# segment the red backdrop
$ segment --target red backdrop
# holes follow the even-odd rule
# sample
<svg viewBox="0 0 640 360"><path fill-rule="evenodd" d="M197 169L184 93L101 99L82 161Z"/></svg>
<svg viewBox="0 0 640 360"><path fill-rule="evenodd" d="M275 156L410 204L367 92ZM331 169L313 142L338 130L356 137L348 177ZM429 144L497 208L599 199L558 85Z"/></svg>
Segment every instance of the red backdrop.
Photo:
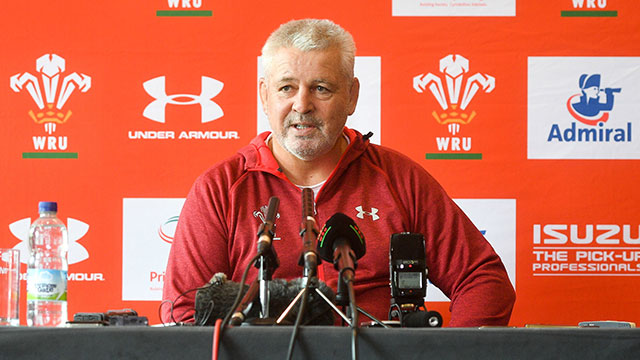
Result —
<svg viewBox="0 0 640 360"><path fill-rule="evenodd" d="M262 111L256 101L257 61L264 39L280 24L294 18L329 18L349 30L357 41L357 56L379 57L380 120L380 143L399 150L421 164L457 199L515 199L514 255L517 298L511 324L575 324L582 320L608 319L640 321L638 260L622 258L640 252L633 240L624 242L624 225L630 230L629 239L639 238L639 166L638 133L633 133L626 156L613 152L600 159L570 157L586 150L575 146L544 159L532 155L533 119L539 118L539 94L557 92L558 104L550 102L548 107L561 109L572 94L579 93L579 72L534 66L537 59L563 57L575 60L576 68L587 68L589 74L601 74L601 87L619 88L608 123L640 125L634 103L640 90L640 82L624 82L638 76L640 49L640 2L619 0L503 1L494 6L491 1L403 1L406 6L434 5L432 13L403 16L393 15L393 1L260 1L238 2L209 0L178 2L164 0L91 2L12 1L3 6L0 42L4 55L0 61L0 78L6 82L0 93L3 130L0 134L3 205L0 210L0 247L19 246L24 226L9 227L21 219L37 217L37 201L58 201L62 220L76 219L90 226L78 241L88 252L89 258L70 265L69 313L133 307L156 324L159 300L124 300L123 289L132 278L122 257L128 240L123 238L123 199L184 198L195 178L209 166L233 153L255 136L257 113ZM429 89L419 94L412 85L414 76L430 73L444 80L439 61L450 54L458 54L469 60L468 76L479 73L495 78L495 87L488 93L481 87L466 110L477 113L471 122L462 125L458 136L472 138L471 150L445 151L437 148L437 137L453 136L431 114L444 112ZM51 133L27 114L41 112L20 76L28 72L37 78L43 90L43 72L56 68L52 59L40 70L35 61L48 53L64 59L65 71L58 71L60 82L73 73L91 77L84 93L79 82L59 112L72 114ZM155 99L143 89L143 82L165 75L166 93L186 95L171 101L189 102L202 90L201 76L212 77L225 85L212 99L224 111L223 117L203 124L199 105L166 104L164 124L143 117L144 108ZM237 139L134 139L135 131L164 132L201 131L220 137L235 131ZM577 225L580 238L593 226L595 238L608 230L597 225L616 225L620 230L608 237L618 242L562 242L562 234L570 235L570 224ZM481 159L427 159L427 153L482 154ZM558 267L563 263L610 264L605 268L582 272ZM56 137L57 150L34 147L34 137ZM610 259L574 259L578 250L592 256L613 251ZM483 11L508 9L513 3L514 15L478 15ZM447 302L431 302L427 306L440 311L448 318ZM546 76L548 87L532 87L531 80ZM143 262L157 253L126 254ZM438 5L451 8L454 14L438 15ZM564 130L573 121L569 117L557 120ZM599 57L612 57L611 65L599 66ZM632 65L616 66L618 59L630 59ZM540 243L535 244L535 226L541 228ZM478 12L473 16L456 16L461 10ZM194 13L166 13L170 10L199 10ZM612 271L612 264L627 263L620 271ZM533 268L536 263L549 265L548 271ZM571 86L553 82L554 77L569 81ZM21 302L23 324L26 295ZM67 148L58 149L62 137Z"/></svg>

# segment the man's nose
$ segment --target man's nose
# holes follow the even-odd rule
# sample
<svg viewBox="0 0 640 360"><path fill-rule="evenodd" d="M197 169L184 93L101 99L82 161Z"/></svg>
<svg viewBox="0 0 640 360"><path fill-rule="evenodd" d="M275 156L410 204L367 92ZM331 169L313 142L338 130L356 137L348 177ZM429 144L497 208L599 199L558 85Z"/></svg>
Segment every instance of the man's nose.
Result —
<svg viewBox="0 0 640 360"><path fill-rule="evenodd" d="M294 97L293 110L298 113L304 114L308 113L313 110L313 106L312 95L308 88L301 88Z"/></svg>

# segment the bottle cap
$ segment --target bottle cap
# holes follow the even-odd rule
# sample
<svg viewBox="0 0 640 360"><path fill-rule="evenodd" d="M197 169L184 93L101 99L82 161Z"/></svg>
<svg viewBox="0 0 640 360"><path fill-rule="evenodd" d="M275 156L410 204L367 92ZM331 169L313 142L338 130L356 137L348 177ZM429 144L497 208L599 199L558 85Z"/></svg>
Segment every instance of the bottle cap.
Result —
<svg viewBox="0 0 640 360"><path fill-rule="evenodd" d="M57 212L57 202L52 202L41 201L39 204L38 209L39 207L39 212L45 212L43 211L52 212Z"/></svg>

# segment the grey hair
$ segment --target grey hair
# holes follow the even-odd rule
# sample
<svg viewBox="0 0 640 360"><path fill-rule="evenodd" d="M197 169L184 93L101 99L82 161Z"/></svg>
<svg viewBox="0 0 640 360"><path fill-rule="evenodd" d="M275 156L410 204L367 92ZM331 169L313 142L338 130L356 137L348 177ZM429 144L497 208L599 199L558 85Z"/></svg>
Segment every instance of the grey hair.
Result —
<svg viewBox="0 0 640 360"><path fill-rule="evenodd" d="M316 50L325 50L331 48L338 48L341 54L342 71L345 76L351 80L354 76L354 66L356 46L351 34L338 25L331 21L326 19L304 19L300 20L293 20L283 24L269 36L262 49L262 60L265 76L268 76L272 59L278 50L282 48L293 48L305 52Z"/></svg>

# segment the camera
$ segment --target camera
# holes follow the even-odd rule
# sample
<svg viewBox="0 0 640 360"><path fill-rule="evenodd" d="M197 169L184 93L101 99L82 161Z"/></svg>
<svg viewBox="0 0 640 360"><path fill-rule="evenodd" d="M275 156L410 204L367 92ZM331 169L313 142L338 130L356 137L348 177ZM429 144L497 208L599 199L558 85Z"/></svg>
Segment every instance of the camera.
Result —
<svg viewBox="0 0 640 360"><path fill-rule="evenodd" d="M403 232L391 235L389 257L390 273L391 303L389 313L389 320L398 319L401 327L442 327L442 316L437 311L427 311L424 302L427 290L427 273L425 244L424 235L417 233Z"/></svg>
<svg viewBox="0 0 640 360"><path fill-rule="evenodd" d="M426 295L426 288L427 274L425 250L425 242L422 234L404 232L391 235L390 247L390 277L391 295L397 304L411 303L423 303Z"/></svg>

